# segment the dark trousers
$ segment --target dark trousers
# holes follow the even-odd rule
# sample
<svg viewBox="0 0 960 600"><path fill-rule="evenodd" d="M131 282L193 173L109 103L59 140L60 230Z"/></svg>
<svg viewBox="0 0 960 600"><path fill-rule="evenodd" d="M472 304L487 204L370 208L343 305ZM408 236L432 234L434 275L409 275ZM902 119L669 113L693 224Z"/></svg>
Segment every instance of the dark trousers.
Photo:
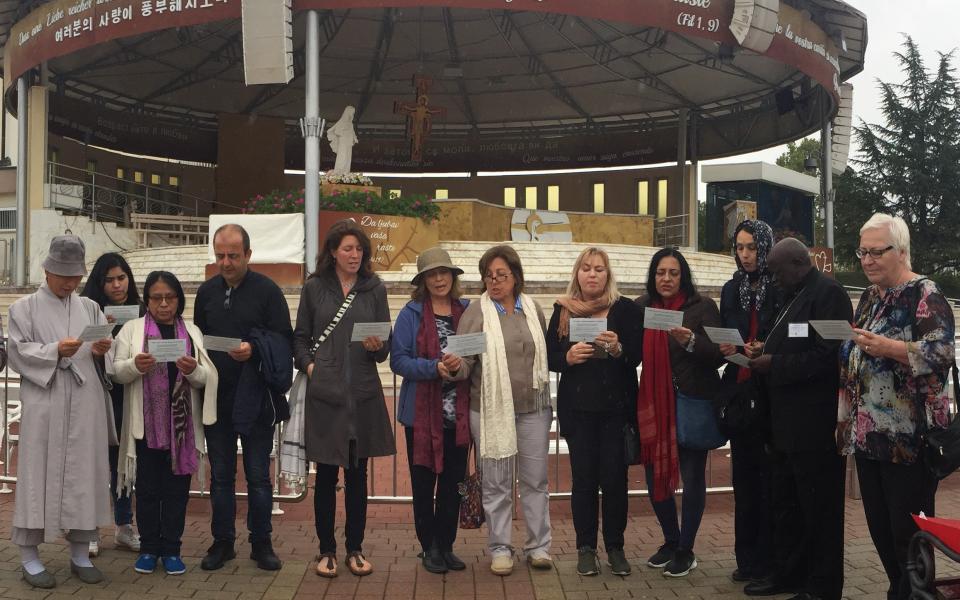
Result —
<svg viewBox="0 0 960 600"><path fill-rule="evenodd" d="M235 492L236 484L237 440L241 442L244 471L247 483L248 503L247 525L250 543L271 541L272 487L270 477L270 454L272 449L274 429L257 424L249 435L240 435L235 431L231 420L220 415L216 424L205 427L206 444L211 468L211 493L212 515L211 530L215 541L234 542L236 538L236 503Z"/></svg>
<svg viewBox="0 0 960 600"><path fill-rule="evenodd" d="M772 478L772 501L775 524L774 536L775 556L774 576L778 581L824 600L840 600L844 579L843 562L844 485L845 459L832 450L783 454L775 453L773 457Z"/></svg>
<svg viewBox="0 0 960 600"><path fill-rule="evenodd" d="M646 479L648 488L651 492L651 503L662 529L665 544L692 551L705 507L706 497L706 487L705 470L708 450L696 450L679 447L679 465L683 494L680 521L678 525L676 501L673 495L659 502L652 499L653 479L653 468L649 465L645 466Z"/></svg>
<svg viewBox="0 0 960 600"><path fill-rule="evenodd" d="M910 586L905 566L909 541L918 528L910 515L922 511L928 516L934 516L936 491L939 482L930 475L922 462L906 465L872 460L857 453L856 464L865 515L870 533L890 583L887 598L891 600L906 600L910 594Z"/></svg>
<svg viewBox="0 0 960 600"><path fill-rule="evenodd" d="M191 479L191 475L175 475L172 470L171 451L150 449L143 440L136 440L137 455L136 474L137 504L136 508L141 544L141 553L163 556L179 556L184 528Z"/></svg>
<svg viewBox="0 0 960 600"><path fill-rule="evenodd" d="M732 471L735 505L735 552L738 570L743 574L755 577L763 577L769 573L772 550L772 509L770 496L771 474L770 458L766 451L764 440L760 436L747 434L731 438Z"/></svg>
<svg viewBox="0 0 960 600"><path fill-rule="evenodd" d="M437 474L427 467L414 464L414 427L405 427L405 433L412 488L413 506L416 533L423 550L428 551L433 545L443 551L451 551L457 536L461 498L458 485L465 479L467 462L468 447L457 447L456 442L456 429L446 427L443 431L443 459L442 472Z"/></svg>
<svg viewBox="0 0 960 600"><path fill-rule="evenodd" d="M572 477L571 505L576 537L576 548L588 547L595 550L598 544L599 514L602 510L602 526L604 545L607 551L624 548L624 532L627 522L627 466L624 462L623 451L623 427L625 420L619 412L614 414L575 411L571 413L568 424L564 424L565 436L568 446ZM602 489L602 505L598 494Z"/></svg>
<svg viewBox="0 0 960 600"><path fill-rule="evenodd" d="M367 509L367 458L359 458L355 467L343 468L344 478L346 523L345 528L346 548L347 552L361 552L364 537ZM336 510L336 489L341 466L318 463L316 467L316 484L314 497L315 525L321 554L336 553L337 543L334 535Z"/></svg>

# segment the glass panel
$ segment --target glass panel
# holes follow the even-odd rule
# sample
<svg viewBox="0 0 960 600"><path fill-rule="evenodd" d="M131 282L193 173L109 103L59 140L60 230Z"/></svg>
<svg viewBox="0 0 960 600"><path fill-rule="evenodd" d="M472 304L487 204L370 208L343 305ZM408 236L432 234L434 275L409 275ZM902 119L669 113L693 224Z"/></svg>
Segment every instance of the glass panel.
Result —
<svg viewBox="0 0 960 600"><path fill-rule="evenodd" d="M504 206L509 207L516 207L516 188L510 187L506 187L504 190Z"/></svg>
<svg viewBox="0 0 960 600"><path fill-rule="evenodd" d="M595 213L604 213L604 197L605 187L603 183L595 183L593 186L593 209Z"/></svg>
<svg viewBox="0 0 960 600"><path fill-rule="evenodd" d="M535 210L538 208L537 199L537 187L525 187L525 208L531 210Z"/></svg>
<svg viewBox="0 0 960 600"><path fill-rule="evenodd" d="M660 179L658 182L658 211L657 216L661 219L666 218L668 213L668 179Z"/></svg>
<svg viewBox="0 0 960 600"><path fill-rule="evenodd" d="M643 215L650 215L649 206L649 181L638 181L638 214Z"/></svg>
<svg viewBox="0 0 960 600"><path fill-rule="evenodd" d="M559 211L559 198L560 188L556 185L552 185L547 187L547 210L552 211Z"/></svg>

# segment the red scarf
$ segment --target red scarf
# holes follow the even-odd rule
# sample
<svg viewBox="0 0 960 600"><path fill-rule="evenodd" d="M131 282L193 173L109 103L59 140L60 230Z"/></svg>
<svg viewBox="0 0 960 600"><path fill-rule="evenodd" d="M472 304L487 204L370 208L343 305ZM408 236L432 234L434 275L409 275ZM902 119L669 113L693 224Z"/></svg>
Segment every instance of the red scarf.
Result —
<svg viewBox="0 0 960 600"><path fill-rule="evenodd" d="M639 382L638 409L638 422L641 445L641 461L653 467L653 488L651 492L654 501L660 501L670 497L679 485L679 466L676 425L676 403L667 332L660 330L645 330L643 341L643 367ZM678 311L685 303L686 297L682 292L667 301L662 299L652 302L651 307Z"/></svg>
<svg viewBox="0 0 960 600"><path fill-rule="evenodd" d="M443 410L442 389L443 381L438 377L434 379L416 382L414 433L414 464L424 466L439 474L443 471ZM427 298L423 303L422 317L416 340L416 346L419 357L434 360L441 359L438 331L431 300ZM456 446L468 446L470 437L468 415L469 405L467 381L460 381L456 388ZM453 330L457 329L464 307L458 299L451 299L451 315L453 319Z"/></svg>

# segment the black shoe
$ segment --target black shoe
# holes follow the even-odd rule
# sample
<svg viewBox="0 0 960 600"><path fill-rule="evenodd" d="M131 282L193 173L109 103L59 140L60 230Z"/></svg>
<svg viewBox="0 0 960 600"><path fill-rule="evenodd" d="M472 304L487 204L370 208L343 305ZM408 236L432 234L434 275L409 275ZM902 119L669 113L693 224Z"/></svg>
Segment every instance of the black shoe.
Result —
<svg viewBox="0 0 960 600"><path fill-rule="evenodd" d="M806 592L802 592L788 599L789 600L820 600L820 597Z"/></svg>
<svg viewBox="0 0 960 600"><path fill-rule="evenodd" d="M663 575L669 577L683 577L698 566L694 552L691 550L680 549L676 551L673 559L664 567Z"/></svg>
<svg viewBox="0 0 960 600"><path fill-rule="evenodd" d="M259 542L252 542L252 546L250 558L257 562L257 567L263 570L273 571L282 569L282 563L273 550L271 540Z"/></svg>
<svg viewBox="0 0 960 600"><path fill-rule="evenodd" d="M450 550L442 552L443 560L449 570L458 571L466 569L466 564L451 551Z"/></svg>
<svg viewBox="0 0 960 600"><path fill-rule="evenodd" d="M673 558L677 550L676 546L669 544L663 544L655 554L648 559L647 565L654 568L664 568Z"/></svg>
<svg viewBox="0 0 960 600"><path fill-rule="evenodd" d="M743 569L736 569L731 575L732 581L740 583L744 583L749 582L757 580L750 572Z"/></svg>
<svg viewBox="0 0 960 600"><path fill-rule="evenodd" d="M594 576L600 574L600 567L596 549L588 546L584 546L578 549L578 554L577 573L581 576Z"/></svg>
<svg viewBox="0 0 960 600"><path fill-rule="evenodd" d="M207 549L207 554L201 562L201 569L206 570L217 570L223 567L226 561L236 557L233 542L221 541L216 541Z"/></svg>
<svg viewBox="0 0 960 600"><path fill-rule="evenodd" d="M430 573L441 574L448 572L448 567L444 559L443 554L440 550L435 547L421 553L423 567Z"/></svg>
<svg viewBox="0 0 960 600"><path fill-rule="evenodd" d="M749 583L744 588L744 593L749 596L764 596L775 595L794 591L788 586L782 584L772 577L768 577L763 579Z"/></svg>

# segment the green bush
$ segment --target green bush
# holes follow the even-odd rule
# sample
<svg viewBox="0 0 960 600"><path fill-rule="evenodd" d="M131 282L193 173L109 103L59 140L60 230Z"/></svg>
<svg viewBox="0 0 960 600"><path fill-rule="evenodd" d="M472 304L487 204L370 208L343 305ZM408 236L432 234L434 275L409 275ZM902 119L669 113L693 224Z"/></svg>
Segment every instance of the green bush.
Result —
<svg viewBox="0 0 960 600"><path fill-rule="evenodd" d="M321 190L319 201L320 210L352 212L413 217L429 222L438 219L440 208L424 195L415 195L384 198L380 195L370 191L351 190L347 191L335 190L330 194L325 196ZM304 212L304 189L295 190L273 190L269 193L255 196L242 203L241 213L246 214L278 214Z"/></svg>

